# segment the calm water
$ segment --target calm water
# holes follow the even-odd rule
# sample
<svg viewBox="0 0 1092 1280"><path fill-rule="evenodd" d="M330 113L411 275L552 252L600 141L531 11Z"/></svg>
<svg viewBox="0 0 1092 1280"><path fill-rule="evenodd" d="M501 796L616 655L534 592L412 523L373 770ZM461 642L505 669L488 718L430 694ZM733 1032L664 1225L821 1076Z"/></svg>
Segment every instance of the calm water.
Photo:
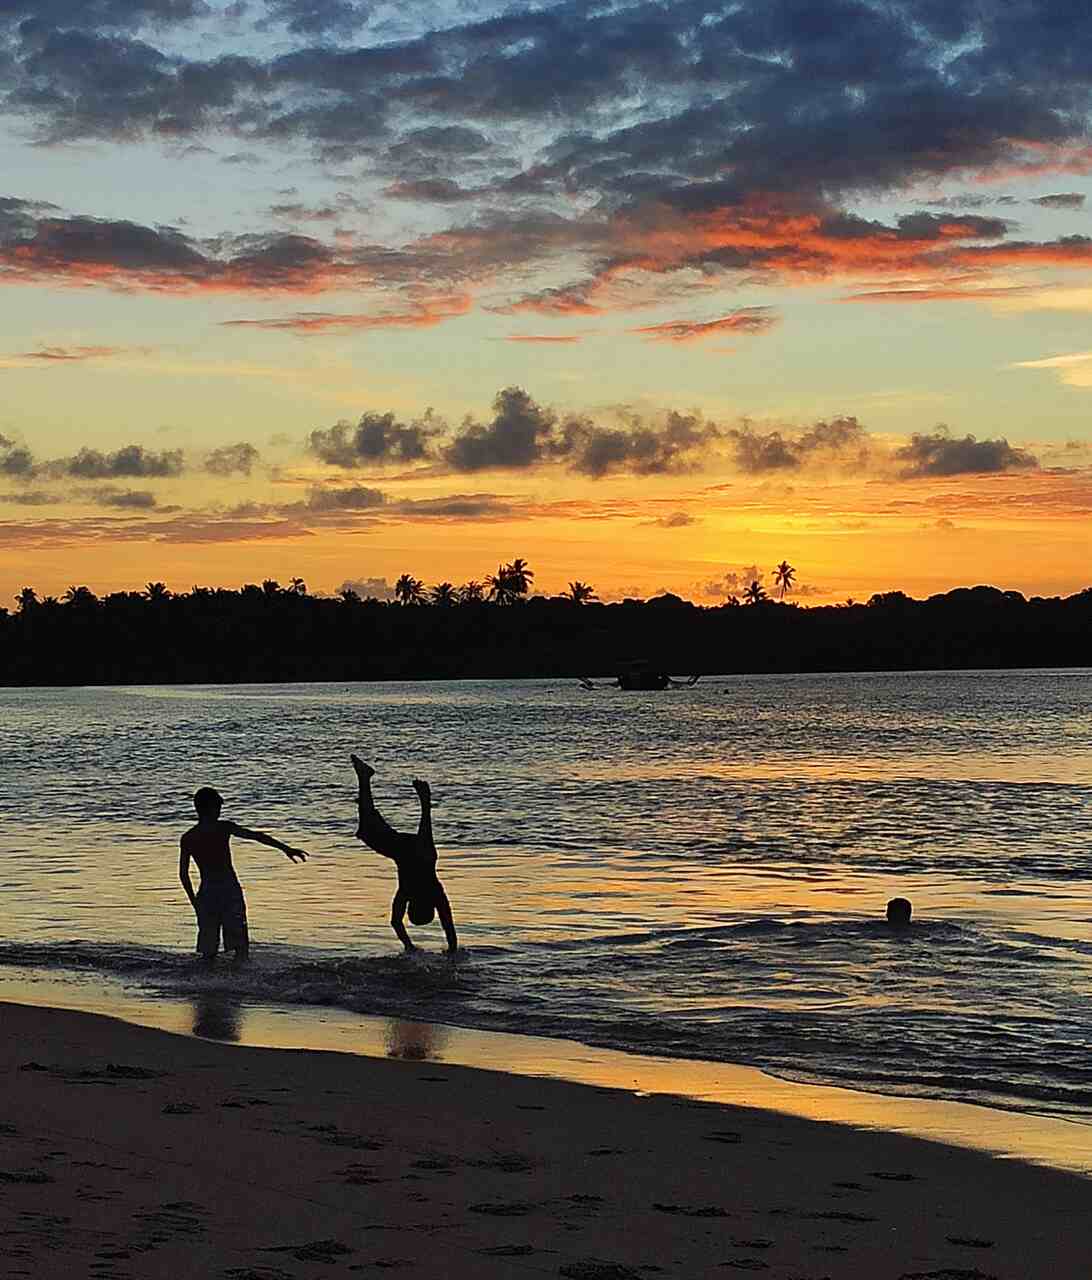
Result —
<svg viewBox="0 0 1092 1280"><path fill-rule="evenodd" d="M117 980L163 992L226 991L246 1000L385 1013L566 1038L645 1053L753 1063L788 1077L1092 1119L1092 672L1045 672L722 678L667 693L586 692L567 682L0 691L0 881L4 903L0 965ZM194 970L192 914L176 880L178 834L191 822L189 795L207 781L227 796L226 815L310 850L305 867L257 845L237 844L236 861L247 892L256 964L243 974ZM438 928L415 932L433 952L405 958L387 926L392 867L355 842L351 749L377 765L376 800L396 826L417 822L411 775L433 779L440 865L467 953L453 966L441 954ZM883 903L896 892L914 900L916 925L901 937L882 924Z"/></svg>

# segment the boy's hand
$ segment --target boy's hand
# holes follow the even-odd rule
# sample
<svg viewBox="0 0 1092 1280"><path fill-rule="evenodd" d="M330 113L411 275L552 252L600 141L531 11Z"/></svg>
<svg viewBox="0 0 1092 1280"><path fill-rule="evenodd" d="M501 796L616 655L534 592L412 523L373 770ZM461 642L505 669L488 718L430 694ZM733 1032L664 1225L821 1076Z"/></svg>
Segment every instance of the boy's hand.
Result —
<svg viewBox="0 0 1092 1280"><path fill-rule="evenodd" d="M288 858L293 862L306 862L308 855L304 851L290 847L285 847L283 851Z"/></svg>

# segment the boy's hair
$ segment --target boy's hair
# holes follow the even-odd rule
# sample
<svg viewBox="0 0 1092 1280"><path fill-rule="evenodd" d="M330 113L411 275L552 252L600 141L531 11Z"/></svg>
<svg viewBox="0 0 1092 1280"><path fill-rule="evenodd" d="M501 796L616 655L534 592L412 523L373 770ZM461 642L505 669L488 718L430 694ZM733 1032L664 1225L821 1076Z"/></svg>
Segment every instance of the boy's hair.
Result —
<svg viewBox="0 0 1092 1280"><path fill-rule="evenodd" d="M425 898L420 900L411 900L408 905L408 915L411 922L415 925L427 925L433 921L435 914L435 907L433 903Z"/></svg>
<svg viewBox="0 0 1092 1280"><path fill-rule="evenodd" d="M212 814L218 814L223 805L223 798L214 788L205 786L198 789L192 798L197 814L201 816Z"/></svg>

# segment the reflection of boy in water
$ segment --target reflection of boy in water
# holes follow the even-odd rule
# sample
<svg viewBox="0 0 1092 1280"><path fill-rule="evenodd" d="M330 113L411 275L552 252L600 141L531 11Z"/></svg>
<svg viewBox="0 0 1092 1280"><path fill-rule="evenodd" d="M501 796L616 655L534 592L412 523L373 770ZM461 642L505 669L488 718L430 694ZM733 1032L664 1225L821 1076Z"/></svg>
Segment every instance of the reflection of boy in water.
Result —
<svg viewBox="0 0 1092 1280"><path fill-rule="evenodd" d="M376 771L353 754L351 759L359 783L358 806L360 815L356 836L375 851L394 860L398 875L398 887L392 902L391 926L408 952L416 949L405 928L404 919L408 907L409 920L416 925L428 924L438 914L451 954L457 950L458 942L449 902L435 871L437 856L431 824L431 794L428 782L415 779L412 784L419 798L422 811L416 835L395 831L377 811L371 791L371 779Z"/></svg>
<svg viewBox="0 0 1092 1280"><path fill-rule="evenodd" d="M254 841L281 851L294 862L306 860L307 855L262 832L252 831L220 818L223 799L212 787L202 787L193 796L199 822L181 837L179 877L198 919L197 951L210 963L219 951L222 932L224 949L233 951L237 963L247 959L249 945L245 900L231 860L230 837ZM199 889L194 893L189 866L191 859L197 864L201 877Z"/></svg>

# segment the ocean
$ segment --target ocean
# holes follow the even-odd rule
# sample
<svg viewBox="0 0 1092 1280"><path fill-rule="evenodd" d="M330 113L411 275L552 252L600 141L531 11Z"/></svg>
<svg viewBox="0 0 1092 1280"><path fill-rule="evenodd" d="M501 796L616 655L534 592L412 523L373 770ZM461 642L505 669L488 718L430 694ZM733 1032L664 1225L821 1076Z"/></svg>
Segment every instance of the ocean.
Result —
<svg viewBox="0 0 1092 1280"><path fill-rule="evenodd" d="M749 1064L781 1078L909 1097L953 1100L1090 1122L1092 1109L1092 670L706 677L694 688L642 693L582 689L573 681L0 690L0 889L0 973L84 986L99 980L164 999L214 997L257 1008L371 1014L557 1039L663 1058ZM209 783L226 796L225 816L309 851L305 866L257 844L235 843L235 863L248 894L253 964L206 973L193 964L194 918L177 879L178 836L192 821L191 792ZM409 930L428 952L406 957L387 924L394 867L356 841L352 750L374 763L376 803L396 827L416 826L413 775L432 780L440 874L450 894L463 951L449 962L438 926ZM905 932L887 927L883 906L895 894L912 899L915 923Z"/></svg>

